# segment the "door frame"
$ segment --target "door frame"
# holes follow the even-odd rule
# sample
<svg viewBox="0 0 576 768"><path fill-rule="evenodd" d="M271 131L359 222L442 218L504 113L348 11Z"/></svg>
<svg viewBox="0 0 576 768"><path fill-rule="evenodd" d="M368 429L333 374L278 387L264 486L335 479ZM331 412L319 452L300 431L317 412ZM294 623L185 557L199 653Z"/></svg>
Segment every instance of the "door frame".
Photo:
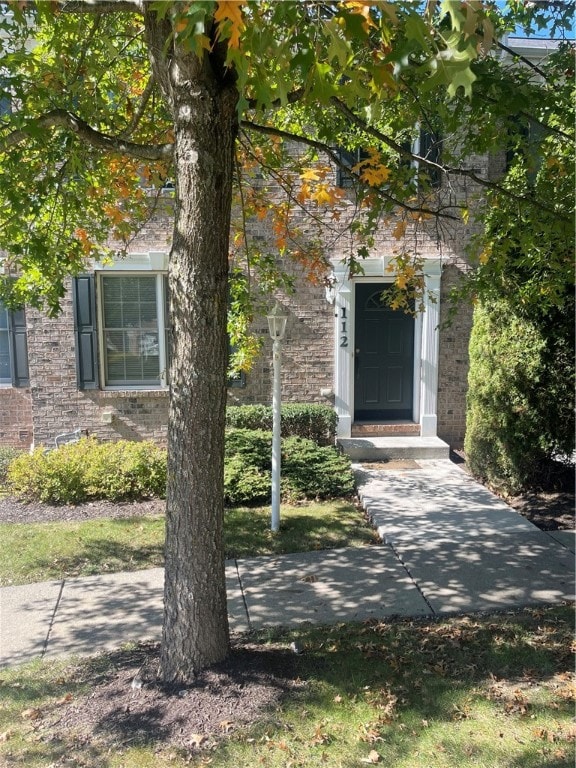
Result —
<svg viewBox="0 0 576 768"><path fill-rule="evenodd" d="M334 390L334 405L339 418L338 427L338 437L350 437L354 416L354 360L355 338L355 283L390 284L394 279L394 274L387 271L389 258L367 258L363 263L364 273L362 277L350 278L345 266L339 264L334 271L335 284L334 319L334 357L335 361ZM413 421L419 424L421 437L437 437L437 408L441 263L439 259L427 259L424 268L425 294L423 298L424 312L418 312L415 318L414 351Z"/></svg>

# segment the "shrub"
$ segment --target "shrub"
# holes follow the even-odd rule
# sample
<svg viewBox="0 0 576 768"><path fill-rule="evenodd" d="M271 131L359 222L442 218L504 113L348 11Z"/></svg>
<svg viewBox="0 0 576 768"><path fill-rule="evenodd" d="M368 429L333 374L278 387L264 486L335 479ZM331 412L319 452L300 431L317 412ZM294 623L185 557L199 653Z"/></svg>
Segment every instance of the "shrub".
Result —
<svg viewBox="0 0 576 768"><path fill-rule="evenodd" d="M78 503L93 499L105 499L113 501L141 499L152 496L164 497L166 482L166 452L149 442L120 441L116 443L99 443L93 438L83 438L79 442L62 446L58 449L48 452L41 448L36 449L33 454L22 454L12 461L8 470L8 482L10 490L17 495L50 503Z"/></svg>
<svg viewBox="0 0 576 768"><path fill-rule="evenodd" d="M323 499L349 495L354 492L355 484L349 458L331 446L320 446L311 440L298 437L289 437L284 440L282 446L282 481L284 495L295 499L304 498Z"/></svg>
<svg viewBox="0 0 576 768"><path fill-rule="evenodd" d="M330 446L320 446L310 439L293 436L282 440L281 492L284 500L321 499L349 495L354 491L354 481L349 459ZM271 493L271 459L272 433L263 430L229 429L226 438L225 483L225 501L227 505L269 502Z"/></svg>
<svg viewBox="0 0 576 768"><path fill-rule="evenodd" d="M22 451L16 448L7 446L0 446L0 485L6 484L8 468L10 464L16 457L22 453Z"/></svg>
<svg viewBox="0 0 576 768"><path fill-rule="evenodd" d="M311 404L284 404L281 408L281 432L283 437L296 436L310 439L321 445L333 445L335 440L337 421L337 416L333 408L327 405ZM228 406L226 413L226 427L231 428L258 430L272 430L272 406L256 405Z"/></svg>
<svg viewBox="0 0 576 768"><path fill-rule="evenodd" d="M18 496L55 504L73 504L95 499L104 499L112 501L136 500L153 496L166 497L166 451L149 442L131 442L101 443L91 438L85 438L47 453L40 447L32 455L22 454L11 462L8 472L9 489ZM349 460L332 447L319 445L310 439L293 436L282 440L282 493L285 500L336 497L353 493L354 483ZM272 433L264 430L230 429L226 432L224 478L224 498L227 505L267 503L271 494L271 459Z"/></svg>
<svg viewBox="0 0 576 768"><path fill-rule="evenodd" d="M271 457L272 433L261 430L237 429L229 429L226 433L224 475L224 498L227 505L259 503L265 502L270 498L271 478Z"/></svg>
<svg viewBox="0 0 576 768"><path fill-rule="evenodd" d="M469 466L474 475L505 494L515 494L526 489L543 487L554 459L561 455L570 456L574 448L573 392L574 386L573 333L570 313L550 313L543 317L523 315L506 300L492 300L476 307L470 346L470 368L465 449Z"/></svg>

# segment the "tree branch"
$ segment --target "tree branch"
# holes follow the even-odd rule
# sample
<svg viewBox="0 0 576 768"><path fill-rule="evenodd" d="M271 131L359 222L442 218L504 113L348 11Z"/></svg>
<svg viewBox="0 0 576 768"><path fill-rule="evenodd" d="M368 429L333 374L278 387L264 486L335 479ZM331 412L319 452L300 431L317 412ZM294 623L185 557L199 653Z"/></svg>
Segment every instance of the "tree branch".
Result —
<svg viewBox="0 0 576 768"><path fill-rule="evenodd" d="M125 130L122 135L125 137L129 137L138 126L143 116L150 98L153 92L155 83L154 77L152 74L147 82L141 97L139 105L133 116L131 121Z"/></svg>
<svg viewBox="0 0 576 768"><path fill-rule="evenodd" d="M131 142L118 137L114 137L97 131L82 119L70 112L60 109L55 109L35 119L30 120L27 127L13 131L0 140L0 151L4 151L21 143L32 136L37 129L63 128L76 134L80 139L94 147L105 151L129 155L144 160L160 160L172 157L173 149L172 143L157 145L144 145Z"/></svg>
<svg viewBox="0 0 576 768"><path fill-rule="evenodd" d="M66 13L91 14L109 14L122 12L134 13L136 12L142 14L144 10L144 0L60 0L59 7L60 11Z"/></svg>
<svg viewBox="0 0 576 768"><path fill-rule="evenodd" d="M406 149L380 131L368 125L345 104L333 96L330 101L352 123L358 127L364 132L398 152L401 156L409 158L424 166L438 170L449 176L458 176L468 178L479 185L504 195L521 203L529 204L554 215L559 215L556 210L546 205L543 201L520 195L515 194L501 185L479 176L473 169L457 168L435 163Z"/></svg>
<svg viewBox="0 0 576 768"><path fill-rule="evenodd" d="M312 147L327 155L337 167L356 178L359 182L363 183L359 176L350 169L341 159L336 151L328 145L320 141L269 126L260 125L248 120L241 120L241 126L245 128L269 135L272 135ZM421 206L414 207L396 198L380 188L370 187L371 191L387 200L393 204L411 213L426 214L435 217L439 217L458 221L460 217Z"/></svg>
<svg viewBox="0 0 576 768"><path fill-rule="evenodd" d="M518 53L500 41L497 41L497 47L519 60L534 71L546 81L547 81L547 77L546 73L537 66L534 62Z"/></svg>

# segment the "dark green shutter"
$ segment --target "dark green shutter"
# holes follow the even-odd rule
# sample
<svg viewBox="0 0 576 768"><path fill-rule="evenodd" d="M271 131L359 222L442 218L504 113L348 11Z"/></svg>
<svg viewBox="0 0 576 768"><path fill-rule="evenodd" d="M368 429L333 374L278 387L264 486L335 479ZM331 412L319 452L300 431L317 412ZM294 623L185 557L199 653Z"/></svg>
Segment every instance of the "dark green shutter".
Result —
<svg viewBox="0 0 576 768"><path fill-rule="evenodd" d="M25 387L29 386L29 375L28 358L25 309L8 311L8 325L11 338L11 349L12 357L11 361L12 371L12 385L15 387Z"/></svg>
<svg viewBox="0 0 576 768"><path fill-rule="evenodd" d="M97 336L95 291L95 280L94 275L82 275L73 279L73 302L75 329L76 353L77 384L79 389L97 389L99 385L98 376Z"/></svg>
<svg viewBox="0 0 576 768"><path fill-rule="evenodd" d="M434 163L441 164L441 152L442 138L438 133L432 132L425 129L421 129L420 134L420 156ZM426 172L430 180L430 184L434 187L441 187L442 177L441 169L423 166L422 170Z"/></svg>

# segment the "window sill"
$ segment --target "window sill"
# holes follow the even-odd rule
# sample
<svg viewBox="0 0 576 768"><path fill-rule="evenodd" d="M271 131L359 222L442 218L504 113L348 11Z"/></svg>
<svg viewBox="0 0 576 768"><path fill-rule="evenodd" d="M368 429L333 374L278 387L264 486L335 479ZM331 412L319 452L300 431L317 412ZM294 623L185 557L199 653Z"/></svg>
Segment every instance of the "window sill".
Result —
<svg viewBox="0 0 576 768"><path fill-rule="evenodd" d="M143 389L109 390L97 390L97 399L102 400L126 399L131 398L153 398L164 399L169 397L169 389Z"/></svg>

